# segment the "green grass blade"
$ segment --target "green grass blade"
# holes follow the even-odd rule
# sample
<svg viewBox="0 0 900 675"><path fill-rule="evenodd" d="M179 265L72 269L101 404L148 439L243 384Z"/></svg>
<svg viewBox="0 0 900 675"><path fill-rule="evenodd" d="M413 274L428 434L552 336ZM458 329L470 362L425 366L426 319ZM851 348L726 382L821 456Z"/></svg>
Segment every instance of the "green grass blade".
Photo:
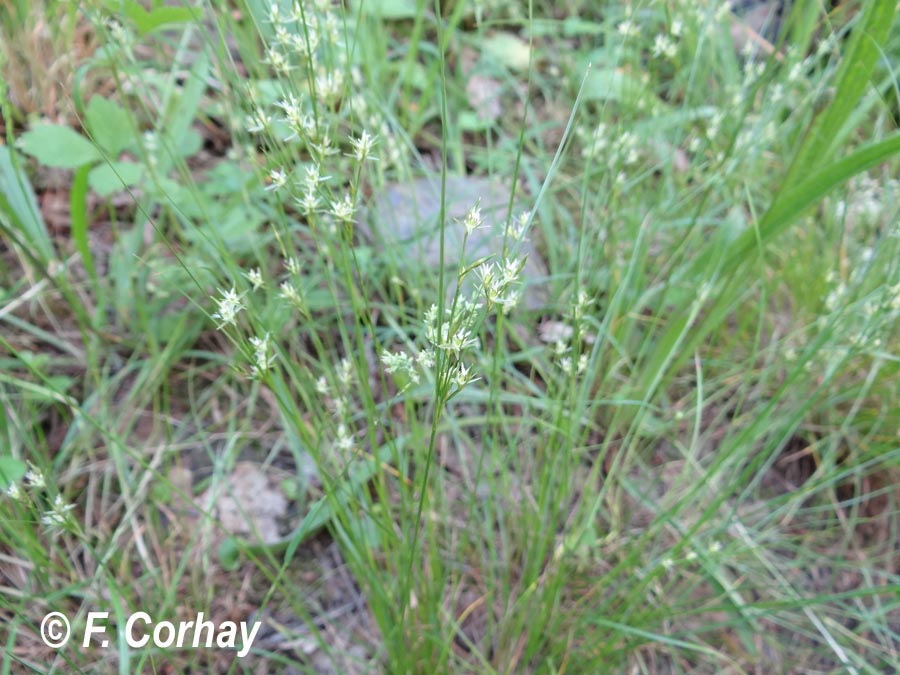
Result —
<svg viewBox="0 0 900 675"><path fill-rule="evenodd" d="M8 147L0 146L0 215L6 214L13 226L31 247L31 251L38 256L39 260L44 264L55 258L53 247L45 224L42 219L32 187L26 175L20 169L13 151Z"/></svg>
<svg viewBox="0 0 900 675"><path fill-rule="evenodd" d="M825 160L834 153L848 132L845 123L868 87L878 59L887 40L896 9L894 0L876 0L866 4L860 22L852 32L846 54L836 74L835 94L829 106L815 118L792 163L784 184L788 186L800 180L803 171Z"/></svg>
<svg viewBox="0 0 900 675"><path fill-rule="evenodd" d="M90 164L77 169L74 175L70 195L71 232L75 246L82 258L83 263L96 289L99 285L88 240L88 228L86 199L88 187L88 176L91 168Z"/></svg>
<svg viewBox="0 0 900 675"><path fill-rule="evenodd" d="M874 167L900 152L900 134L895 134L887 139L867 145L822 170L793 187L782 190L758 226L758 236L764 245L784 230L806 209L815 204L832 190L856 175ZM725 269L731 269L742 262L757 245L757 232L747 229L732 245L732 251L728 256Z"/></svg>

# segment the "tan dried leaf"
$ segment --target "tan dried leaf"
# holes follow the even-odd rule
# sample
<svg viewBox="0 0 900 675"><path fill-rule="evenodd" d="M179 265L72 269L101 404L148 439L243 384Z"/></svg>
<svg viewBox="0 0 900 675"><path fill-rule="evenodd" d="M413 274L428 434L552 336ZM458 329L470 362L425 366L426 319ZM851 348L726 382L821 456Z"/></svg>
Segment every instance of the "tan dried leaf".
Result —
<svg viewBox="0 0 900 675"><path fill-rule="evenodd" d="M256 464L249 462L240 462L226 479L207 490L199 499L199 504L213 516L224 530L231 534L252 537L258 536L264 543L270 544L276 542L280 537L278 521L286 515L288 503L280 488L281 476L265 472Z"/></svg>

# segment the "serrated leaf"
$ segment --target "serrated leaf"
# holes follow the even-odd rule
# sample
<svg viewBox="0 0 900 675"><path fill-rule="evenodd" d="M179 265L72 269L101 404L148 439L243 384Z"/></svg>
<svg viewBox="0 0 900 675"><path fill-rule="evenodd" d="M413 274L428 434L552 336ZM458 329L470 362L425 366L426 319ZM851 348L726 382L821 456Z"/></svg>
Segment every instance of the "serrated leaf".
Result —
<svg viewBox="0 0 900 675"><path fill-rule="evenodd" d="M520 71L527 70L531 59L531 51L528 42L511 33L505 32L497 32L483 40L482 47L484 53L493 57L512 70Z"/></svg>
<svg viewBox="0 0 900 675"><path fill-rule="evenodd" d="M144 174L143 166L132 162L112 162L99 165L90 171L88 178L88 184L99 196L105 197L118 191L135 186L139 183Z"/></svg>
<svg viewBox="0 0 900 675"><path fill-rule="evenodd" d="M134 142L134 134L129 115L125 110L111 100L96 95L91 98L85 110L85 118L86 126L94 141L113 159L118 158L119 154Z"/></svg>
<svg viewBox="0 0 900 675"><path fill-rule="evenodd" d="M17 145L21 151L33 157L46 166L50 167L72 169L97 161L101 158L99 151L88 139L68 127L52 124L38 124L20 136Z"/></svg>

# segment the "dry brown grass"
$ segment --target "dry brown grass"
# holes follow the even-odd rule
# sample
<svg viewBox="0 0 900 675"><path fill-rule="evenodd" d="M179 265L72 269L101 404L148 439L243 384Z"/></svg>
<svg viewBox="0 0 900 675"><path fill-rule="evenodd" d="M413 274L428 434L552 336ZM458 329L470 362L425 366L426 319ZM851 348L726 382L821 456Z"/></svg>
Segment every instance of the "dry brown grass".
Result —
<svg viewBox="0 0 900 675"><path fill-rule="evenodd" d="M72 93L78 68L94 54L98 44L93 26L72 4L38 0L16 9L12 0L4 0L0 5L0 52L3 61L0 73L7 84L11 103L22 120L35 115L57 123L74 123L77 119Z"/></svg>

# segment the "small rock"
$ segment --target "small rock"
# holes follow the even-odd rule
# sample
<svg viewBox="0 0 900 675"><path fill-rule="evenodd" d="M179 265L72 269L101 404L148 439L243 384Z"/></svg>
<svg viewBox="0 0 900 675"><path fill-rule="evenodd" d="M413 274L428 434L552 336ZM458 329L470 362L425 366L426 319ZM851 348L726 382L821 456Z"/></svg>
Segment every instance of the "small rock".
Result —
<svg viewBox="0 0 900 675"><path fill-rule="evenodd" d="M390 184L376 197L361 216L358 229L379 250L401 250L398 259L410 270L409 279L417 279L425 271L437 276L440 263L440 231L439 224L441 184L440 176L418 178L412 182ZM449 281L454 281L462 255L464 229L460 221L475 204L479 203L485 225L473 231L466 244L465 261L469 263L485 256L494 255L497 259L502 250L502 240L511 188L497 178L447 175L446 187L445 270ZM547 267L531 242L524 241L517 252L519 256L527 254L527 261L521 275L523 305L532 310L544 308L548 297ZM525 209L514 206L513 217L517 216Z"/></svg>

